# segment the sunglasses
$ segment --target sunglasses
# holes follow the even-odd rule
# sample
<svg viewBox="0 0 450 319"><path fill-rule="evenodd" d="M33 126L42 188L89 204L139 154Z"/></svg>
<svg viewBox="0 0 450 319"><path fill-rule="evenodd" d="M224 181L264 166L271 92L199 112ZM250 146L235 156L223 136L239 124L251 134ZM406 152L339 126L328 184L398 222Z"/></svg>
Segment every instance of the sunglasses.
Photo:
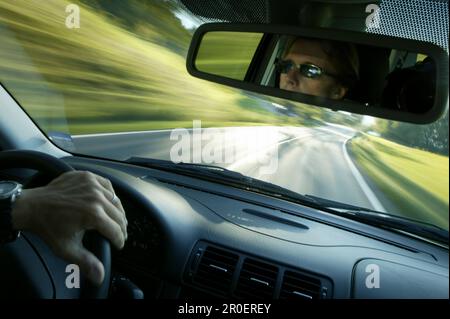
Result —
<svg viewBox="0 0 450 319"><path fill-rule="evenodd" d="M282 74L286 74L292 70L297 70L302 76L313 79L319 78L324 75L330 76L336 78L339 76L329 73L325 72L322 68L311 63L299 64L294 63L292 60L279 60L275 62L277 72Z"/></svg>

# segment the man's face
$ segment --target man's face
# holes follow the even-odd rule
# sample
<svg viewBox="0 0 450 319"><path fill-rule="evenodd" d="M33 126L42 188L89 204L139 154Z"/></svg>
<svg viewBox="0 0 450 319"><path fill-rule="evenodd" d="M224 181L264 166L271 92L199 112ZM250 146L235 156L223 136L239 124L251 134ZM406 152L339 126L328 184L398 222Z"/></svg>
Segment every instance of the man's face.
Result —
<svg viewBox="0 0 450 319"><path fill-rule="evenodd" d="M319 76L318 78L308 78L300 74L297 69L292 69L287 73L282 73L280 76L280 88L285 90L334 99L342 99L348 90L338 83L333 77L326 75ZM317 66L327 73L333 74L337 74L337 70L321 47L319 42L305 39L298 39L292 46L283 60L290 60L297 64L312 64Z"/></svg>

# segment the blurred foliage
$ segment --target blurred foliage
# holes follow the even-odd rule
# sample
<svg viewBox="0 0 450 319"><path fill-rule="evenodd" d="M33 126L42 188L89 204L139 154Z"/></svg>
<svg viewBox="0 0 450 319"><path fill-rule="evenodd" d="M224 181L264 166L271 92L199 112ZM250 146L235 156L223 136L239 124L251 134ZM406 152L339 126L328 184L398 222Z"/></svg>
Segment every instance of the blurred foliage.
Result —
<svg viewBox="0 0 450 319"><path fill-rule="evenodd" d="M80 0L80 2L85 4L91 8L98 14L102 13L107 16L112 23L120 27L133 33L133 35L142 39L167 48L183 56L187 52L192 35L192 33L184 28L174 14L179 10L179 6L178 2L171 0L158 0L154 1L144 0Z"/></svg>
<svg viewBox="0 0 450 319"><path fill-rule="evenodd" d="M398 208L394 213L440 226L448 230L449 226L449 181L448 177L449 171L449 158L447 157L416 149L411 148L377 137L364 135L352 140L350 148L357 162L371 178L386 197Z"/></svg>
<svg viewBox="0 0 450 319"><path fill-rule="evenodd" d="M237 80L244 80L246 74L263 34L261 33L250 33L242 32L237 35L236 32L209 32L203 36L202 41L197 54L195 65L198 70L203 72Z"/></svg>
<svg viewBox="0 0 450 319"><path fill-rule="evenodd" d="M3 62L0 66L0 80L10 91L44 130L62 129L67 132L90 133L82 128L91 129L96 122L107 132L115 131L125 122L130 129L133 123L149 123L147 128L139 124L139 129L153 130L152 124L160 128L157 122L201 120L221 127L223 122L239 122L245 125L256 123L285 124L287 116L262 109L257 112L240 106L248 97L240 91L193 78L186 71L184 56L191 36L171 10L174 5L169 1L87 1L79 2L81 10L81 29L68 29L65 25L66 14L65 7L74 1L59 0L39 1L28 0L12 1L0 1L0 35L2 39L0 58Z"/></svg>
<svg viewBox="0 0 450 319"><path fill-rule="evenodd" d="M431 124L425 125L418 125L393 121L377 121L374 130L379 133L384 137L397 142L408 146L431 151L443 155L449 155L449 112L447 110L441 119Z"/></svg>

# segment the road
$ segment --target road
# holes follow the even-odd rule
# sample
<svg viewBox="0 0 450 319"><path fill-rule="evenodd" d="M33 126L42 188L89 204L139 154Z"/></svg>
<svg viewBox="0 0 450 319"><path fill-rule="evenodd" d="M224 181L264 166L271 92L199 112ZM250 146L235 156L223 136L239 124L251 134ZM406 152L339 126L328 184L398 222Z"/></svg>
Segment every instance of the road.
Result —
<svg viewBox="0 0 450 319"><path fill-rule="evenodd" d="M308 194L359 206L385 211L377 196L362 176L347 151L346 143L356 132L351 129L336 125L327 124L320 127L310 128L280 127L246 127L207 129L200 128L175 131L170 130L77 136L73 137L77 152L97 156L122 160L135 156L169 160L211 164L231 169L256 178L276 184L302 194Z"/></svg>

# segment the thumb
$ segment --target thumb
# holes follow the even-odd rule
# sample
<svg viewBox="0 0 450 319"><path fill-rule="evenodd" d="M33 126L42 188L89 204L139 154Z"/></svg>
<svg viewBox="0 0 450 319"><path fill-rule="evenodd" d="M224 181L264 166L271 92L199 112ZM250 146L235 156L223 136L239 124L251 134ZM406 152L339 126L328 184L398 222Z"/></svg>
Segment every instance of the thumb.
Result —
<svg viewBox="0 0 450 319"><path fill-rule="evenodd" d="M91 282L97 286L101 285L104 279L105 271L103 265L98 258L84 247L80 245L70 251L67 256L67 259L74 263L78 265L82 274L88 278Z"/></svg>

